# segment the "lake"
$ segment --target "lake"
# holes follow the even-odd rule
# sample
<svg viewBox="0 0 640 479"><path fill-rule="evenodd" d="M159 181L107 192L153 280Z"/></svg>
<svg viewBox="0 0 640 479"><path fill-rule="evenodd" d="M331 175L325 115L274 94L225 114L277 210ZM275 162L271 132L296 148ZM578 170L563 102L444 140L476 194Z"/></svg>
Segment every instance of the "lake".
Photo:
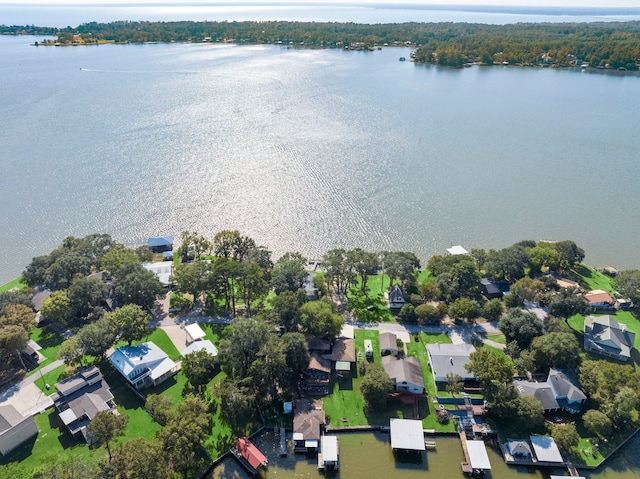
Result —
<svg viewBox="0 0 640 479"><path fill-rule="evenodd" d="M464 461L464 454L458 436L435 436L436 450L429 450L417 456L395 456L391 448L388 434L380 433L339 433L338 437L340 456L340 471L326 477L356 479L396 477L404 479L417 479L427 477L454 479L461 479L465 477L460 468L460 462ZM323 478L324 474L318 471L316 458L292 453L292 447L289 443L289 455L285 458L278 457L279 445L277 433L265 432L251 441L266 455L269 461L269 469L258 474L261 479L292 479L298 477L310 477ZM541 470L533 468L507 466L495 448L488 446L487 451L492 469L484 476L489 479L537 479L548 478L550 474L564 475L567 470L545 468ZM640 469L640 461L636 455L621 452L614 456L610 462L610 467L593 472L579 471L589 479L637 479ZM233 458L229 457L216 467L208 479L249 479L249 477ZM636 437L629 446L629 451L640 446L640 438Z"/></svg>
<svg viewBox="0 0 640 479"><path fill-rule="evenodd" d="M410 51L392 48L369 52L207 44L106 45L86 47L30 47L39 38L1 37L0 42L0 104L2 108L0 198L0 284L15 278L34 255L46 254L66 236L105 232L130 246L145 243L148 236L195 230L209 237L223 229L237 229L274 251L274 257L293 250L315 259L332 247L414 251L423 261L457 243L469 248L501 248L523 239L572 239L587 251L586 263L596 266L611 264L622 269L640 267L637 244L640 236L640 171L636 165L640 142L640 76L538 68L482 67L454 70L397 61Z"/></svg>

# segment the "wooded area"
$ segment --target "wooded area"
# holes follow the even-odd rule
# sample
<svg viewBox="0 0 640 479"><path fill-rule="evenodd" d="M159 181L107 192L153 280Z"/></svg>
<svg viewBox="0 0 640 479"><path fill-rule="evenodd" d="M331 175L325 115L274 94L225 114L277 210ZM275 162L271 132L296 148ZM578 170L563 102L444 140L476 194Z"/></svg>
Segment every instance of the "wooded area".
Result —
<svg viewBox="0 0 640 479"><path fill-rule="evenodd" d="M57 35L57 40L50 42L63 45L76 44L163 42L231 42L241 44L278 44L311 47L369 50L386 45L409 45L416 48L413 61L462 68L466 63L564 66L580 66L587 63L590 67L637 70L640 57L640 22L550 23L524 23L505 25L496 25L461 23L412 23L372 24L268 21L264 22L141 22L120 21L109 23L85 23L75 28L69 27L61 29L30 26L0 26L0 34Z"/></svg>

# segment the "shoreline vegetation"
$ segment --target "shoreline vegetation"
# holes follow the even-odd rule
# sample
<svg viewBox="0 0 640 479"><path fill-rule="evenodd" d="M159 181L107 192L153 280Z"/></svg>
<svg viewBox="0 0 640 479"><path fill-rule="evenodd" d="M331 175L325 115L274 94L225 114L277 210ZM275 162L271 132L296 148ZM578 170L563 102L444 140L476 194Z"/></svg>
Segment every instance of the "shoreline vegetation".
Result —
<svg viewBox="0 0 640 479"><path fill-rule="evenodd" d="M58 28L30 26L0 26L0 35L40 35L55 36L56 40L47 40L33 44L58 46L142 43L167 43L178 42L201 43L268 44L300 48L336 48L361 51L371 51L387 46L404 46L412 48L413 62L459 68L474 64L555 67L628 71L638 71L640 63L640 22L548 23L525 23L501 25L462 23L409 23L375 24L270 21L218 22L177 21L171 22L118 21L109 23L88 22L75 27Z"/></svg>

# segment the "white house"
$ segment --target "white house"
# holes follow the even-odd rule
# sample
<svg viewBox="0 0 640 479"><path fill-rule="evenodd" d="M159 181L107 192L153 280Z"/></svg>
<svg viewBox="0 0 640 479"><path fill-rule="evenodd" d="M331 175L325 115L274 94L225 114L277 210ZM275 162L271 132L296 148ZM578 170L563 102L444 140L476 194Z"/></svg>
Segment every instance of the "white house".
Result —
<svg viewBox="0 0 640 479"><path fill-rule="evenodd" d="M179 370L179 366L169 358L165 352L152 342L147 342L136 346L124 346L117 349L110 355L109 359L113 365L127 380L131 384L138 389L146 387L156 386L173 375Z"/></svg>
<svg viewBox="0 0 640 479"><path fill-rule="evenodd" d="M170 284L170 278L173 272L173 262L163 261L158 262L148 263L142 263L142 266L149 271L155 274L159 281L165 286Z"/></svg>

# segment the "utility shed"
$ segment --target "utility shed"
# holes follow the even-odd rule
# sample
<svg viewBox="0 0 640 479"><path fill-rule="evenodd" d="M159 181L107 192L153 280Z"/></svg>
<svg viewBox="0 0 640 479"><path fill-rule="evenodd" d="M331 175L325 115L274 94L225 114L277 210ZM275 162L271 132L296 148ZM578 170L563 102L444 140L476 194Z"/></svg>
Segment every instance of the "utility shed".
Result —
<svg viewBox="0 0 640 479"><path fill-rule="evenodd" d="M185 325L185 329L189 342L197 341L205 337L206 335L205 333L197 323L193 323L186 326Z"/></svg>
<svg viewBox="0 0 640 479"><path fill-rule="evenodd" d="M535 454L539 462L558 463L562 463L564 462L559 450L553 438L546 436L530 436L530 441L533 447Z"/></svg>
<svg viewBox="0 0 640 479"><path fill-rule="evenodd" d="M469 459L469 464L473 470L490 470L491 466L488 455L486 449L484 441L480 440L467 440L466 443Z"/></svg>
<svg viewBox="0 0 640 479"><path fill-rule="evenodd" d="M425 451L425 447L424 434L422 426L422 421L418 420L413 420L394 418L390 418L390 424L391 446L394 451Z"/></svg>

